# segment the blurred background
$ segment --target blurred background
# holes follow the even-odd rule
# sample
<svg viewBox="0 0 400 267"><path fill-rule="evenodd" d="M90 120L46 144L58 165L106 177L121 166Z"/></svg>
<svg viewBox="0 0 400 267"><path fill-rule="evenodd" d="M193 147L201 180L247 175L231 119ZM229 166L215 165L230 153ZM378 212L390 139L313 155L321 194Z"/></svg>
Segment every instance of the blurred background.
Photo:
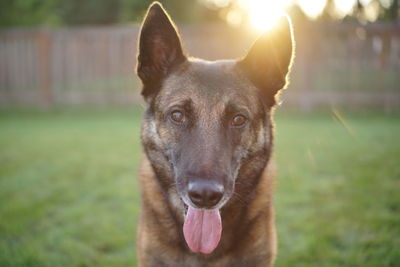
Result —
<svg viewBox="0 0 400 267"><path fill-rule="evenodd" d="M1 0L0 8L0 266L135 266L135 231L140 202L137 174L141 153L139 137L141 115L145 106L140 96L140 82L135 74L137 39L141 21L151 1L137 0ZM400 266L400 9L398 0L166 0L161 2L178 25L185 47L190 55L210 60L241 57L260 34L272 27L282 13L289 14L293 21L296 43L296 56L289 85L276 112L276 159L278 167L275 197L279 238L279 254L276 266Z"/></svg>
<svg viewBox="0 0 400 267"><path fill-rule="evenodd" d="M296 58L290 87L284 100L288 105L305 110L334 105L357 109L361 107L382 109L389 112L400 106L398 75L400 71L400 34L398 1L388 0L335 0L305 1L283 0L279 1L257 0L201 0L195 1L172 0L163 2L179 26L187 50L193 56L209 59L234 58L242 56L258 35L271 25L279 14L286 11L293 19L297 44ZM0 5L0 24L3 28L0 33L0 105L25 105L120 104L130 105L140 103L140 83L134 74L137 38L140 22L150 1L134 0L89 0L81 1L27 0L4 0Z"/></svg>

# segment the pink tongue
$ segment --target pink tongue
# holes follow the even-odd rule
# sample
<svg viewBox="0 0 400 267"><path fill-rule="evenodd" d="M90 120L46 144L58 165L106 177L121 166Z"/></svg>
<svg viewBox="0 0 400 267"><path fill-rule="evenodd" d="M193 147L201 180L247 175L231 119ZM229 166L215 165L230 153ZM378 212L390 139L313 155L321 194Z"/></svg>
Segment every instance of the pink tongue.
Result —
<svg viewBox="0 0 400 267"><path fill-rule="evenodd" d="M220 214L218 209L210 210L206 210L196 209L189 206L185 219L183 227L183 231L185 239L190 249L194 252L200 252L204 254L208 254L212 252L217 246L220 240L222 229L221 219Z"/></svg>

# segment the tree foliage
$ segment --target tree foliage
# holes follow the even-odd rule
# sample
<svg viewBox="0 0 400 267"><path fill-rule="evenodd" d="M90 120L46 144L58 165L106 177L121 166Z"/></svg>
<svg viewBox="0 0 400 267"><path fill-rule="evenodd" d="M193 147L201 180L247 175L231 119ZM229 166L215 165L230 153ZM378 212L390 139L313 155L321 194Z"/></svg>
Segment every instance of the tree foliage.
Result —
<svg viewBox="0 0 400 267"><path fill-rule="evenodd" d="M0 0L0 27L24 26L45 25L80 25L111 24L131 22L136 22L140 21L152 0ZM209 9L203 0L159 0L173 17L177 22L189 22L217 20L221 18L219 15L221 10ZM378 19L398 21L399 13L399 0L385 0L385 2L389 1L390 5L384 5L382 0L372 0L378 3L379 13ZM334 11L334 1L329 0L321 18L326 19L336 19L333 15ZM353 13L348 16L359 19L362 18L363 7L358 0ZM299 12L294 5L288 12ZM229 0L232 2L237 0Z"/></svg>
<svg viewBox="0 0 400 267"><path fill-rule="evenodd" d="M0 0L0 26L4 27L17 26L50 25L78 25L113 24L127 22L136 22L140 21L147 8L152 1L150 0ZM160 0L177 22L178 21L190 22L200 20L205 8L198 1L178 0Z"/></svg>
<svg viewBox="0 0 400 267"><path fill-rule="evenodd" d="M54 0L0 0L0 26L4 27L15 26L27 26L41 24L49 22L55 19L52 13L52 11L54 4Z"/></svg>

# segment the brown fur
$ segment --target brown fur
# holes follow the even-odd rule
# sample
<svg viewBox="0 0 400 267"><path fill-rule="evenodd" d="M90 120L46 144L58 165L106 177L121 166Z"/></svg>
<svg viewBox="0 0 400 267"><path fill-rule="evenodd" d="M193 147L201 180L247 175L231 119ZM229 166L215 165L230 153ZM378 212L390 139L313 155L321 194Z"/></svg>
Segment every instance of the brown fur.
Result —
<svg viewBox="0 0 400 267"><path fill-rule="evenodd" d="M287 20L283 29L261 36L244 59L211 62L188 58L184 54L179 37L172 22L159 4L152 4L143 24L140 42L138 73L143 83L143 94L148 104L142 123L142 142L145 152L140 171L140 180L142 196L141 212L137 237L137 253L139 266L272 266L276 255L276 235L272 194L273 173L270 160L273 143L273 123L271 117L276 95L285 85L292 58L292 33ZM187 206L190 201L187 194L188 178L206 181L219 181L224 187L223 197L216 207L220 209L223 228L221 239L215 251L207 255L191 252L183 236L182 227ZM178 109L185 113L185 123L180 126L170 122L170 113ZM230 121L237 113L246 115L247 123L239 129L231 127Z"/></svg>
<svg viewBox="0 0 400 267"><path fill-rule="evenodd" d="M276 256L276 233L274 221L274 212L272 204L272 183L271 170L266 168L263 174L255 196L245 209L238 209L237 206L241 206L240 202L222 211L222 220L224 224L223 232L232 233L237 231L236 226L242 224L241 213L247 213L247 219L253 227L246 229L245 238L237 243L232 235L223 235L219 246L226 249L217 248L213 255L198 255L188 252L188 248L183 245L182 229L175 224L178 218L178 225L183 225L183 203L175 200L179 198L174 189L167 193L158 184L151 166L147 159L144 159L141 165L140 180L142 191L142 202L137 241L137 252L139 266L221 266L271 266Z"/></svg>

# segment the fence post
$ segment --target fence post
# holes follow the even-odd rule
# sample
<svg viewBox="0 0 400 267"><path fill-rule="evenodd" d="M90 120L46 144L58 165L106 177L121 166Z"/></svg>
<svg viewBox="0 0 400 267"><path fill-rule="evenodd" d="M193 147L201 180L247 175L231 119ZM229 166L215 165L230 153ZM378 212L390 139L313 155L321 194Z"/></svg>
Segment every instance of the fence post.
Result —
<svg viewBox="0 0 400 267"><path fill-rule="evenodd" d="M51 54L51 50L50 37L48 31L43 30L38 33L38 61L39 77L40 95L40 99L43 105L47 106L52 104L53 98L51 82L51 70L50 66Z"/></svg>

